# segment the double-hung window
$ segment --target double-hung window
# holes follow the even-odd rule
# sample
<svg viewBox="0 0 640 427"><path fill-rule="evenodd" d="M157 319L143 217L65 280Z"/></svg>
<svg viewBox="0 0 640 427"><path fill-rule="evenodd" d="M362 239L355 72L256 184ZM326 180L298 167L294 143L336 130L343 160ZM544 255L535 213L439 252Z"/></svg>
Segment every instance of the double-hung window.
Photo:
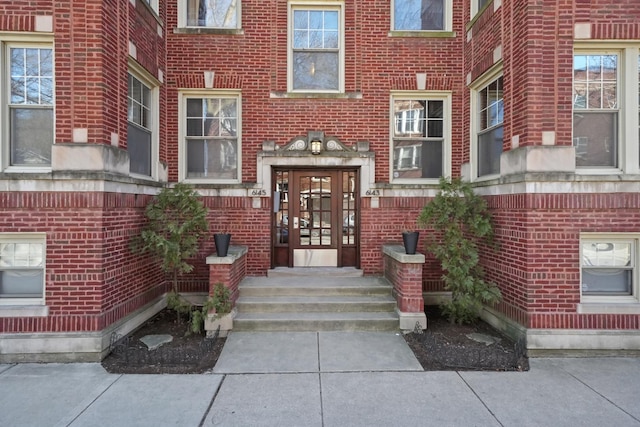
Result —
<svg viewBox="0 0 640 427"><path fill-rule="evenodd" d="M393 10L393 30L398 31L451 31L452 20L451 19L451 0L392 0Z"/></svg>
<svg viewBox="0 0 640 427"><path fill-rule="evenodd" d="M500 157L503 150L503 127L504 113L503 90L503 77L500 76L483 85L478 89L474 93L476 112L477 110L475 139L476 177L482 177L496 175L500 173Z"/></svg>
<svg viewBox="0 0 640 427"><path fill-rule="evenodd" d="M638 236L616 235L608 236L585 235L581 240L581 302L621 302L638 303Z"/></svg>
<svg viewBox="0 0 640 427"><path fill-rule="evenodd" d="M307 3L290 5L290 49L289 54L290 72L289 87L291 91L320 92L343 92L343 68L342 5L332 6L312 6Z"/></svg>
<svg viewBox="0 0 640 427"><path fill-rule="evenodd" d="M182 107L184 124L181 132L183 136L182 160L182 177L188 180L208 182L214 181L223 182L237 182L241 179L239 175L241 147L240 140L240 98L239 94L224 93L219 95L191 94L183 94L181 103Z"/></svg>
<svg viewBox="0 0 640 427"><path fill-rule="evenodd" d="M0 234L0 305L39 305L44 304L45 270L45 236L40 234L27 234Z"/></svg>
<svg viewBox="0 0 640 427"><path fill-rule="evenodd" d="M128 114L127 147L130 159L130 172L141 175L152 176L153 144L152 89L135 76L129 74L128 87Z"/></svg>
<svg viewBox="0 0 640 427"><path fill-rule="evenodd" d="M640 151L638 147L640 140L640 88L638 82L640 78L640 62L638 46L601 45L602 49L591 48L587 43L574 50L573 65L573 143L576 154L576 166L580 172L614 171L629 173L638 173L640 164Z"/></svg>
<svg viewBox="0 0 640 427"><path fill-rule="evenodd" d="M4 135L8 140L8 147L3 150L3 155L7 158L2 165L20 168L49 167L51 163L51 150L54 139L54 67L53 49L49 46L32 44L6 43L5 48L5 62L3 67L9 80L9 87L7 93L7 120Z"/></svg>
<svg viewBox="0 0 640 427"><path fill-rule="evenodd" d="M618 129L620 106L618 99L618 83L620 56L616 53L598 53L588 54L574 54L573 77L573 141L576 151L576 167L593 167L618 168Z"/></svg>
<svg viewBox="0 0 640 427"><path fill-rule="evenodd" d="M240 27L240 0L184 0L186 3L186 27L200 27L222 29L236 29Z"/></svg>
<svg viewBox="0 0 640 427"><path fill-rule="evenodd" d="M417 94L399 94L392 96L391 138L392 142L392 177L393 181L429 179L437 181L441 176L450 174L450 99L449 94L439 93Z"/></svg>

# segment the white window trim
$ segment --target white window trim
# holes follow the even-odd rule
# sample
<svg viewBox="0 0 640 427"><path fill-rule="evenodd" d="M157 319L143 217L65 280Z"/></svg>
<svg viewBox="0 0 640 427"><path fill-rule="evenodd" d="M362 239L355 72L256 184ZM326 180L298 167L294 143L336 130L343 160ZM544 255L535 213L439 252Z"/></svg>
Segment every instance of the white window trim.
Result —
<svg viewBox="0 0 640 427"><path fill-rule="evenodd" d="M160 118L159 113L159 98L160 100L159 90L161 83L151 75L135 61L129 59L129 69L128 73L143 83L150 89L151 103L151 147L151 176L129 173L133 177L157 180L159 171L159 122Z"/></svg>
<svg viewBox="0 0 640 427"><path fill-rule="evenodd" d="M632 44L628 42L613 42L609 43L597 42L575 42L573 55L587 54L617 54L619 58L617 83L618 89L619 116L618 127L618 156L617 161L618 167L611 168L605 167L594 168L582 167L576 167L576 174L594 175L629 174L640 174L640 152L638 136L639 123L638 116L639 112L638 97L638 56L640 52L640 44L636 43ZM573 103L572 105L572 121L573 119Z"/></svg>
<svg viewBox="0 0 640 427"><path fill-rule="evenodd" d="M287 57L287 91L291 93L345 93L345 14L344 1L324 1L302 0L289 1L288 8ZM339 65L338 72L339 90L311 90L307 89L293 90L293 69L292 65L293 57L293 47L292 43L293 25L293 10L301 8L327 10L331 9L339 11L339 35L340 39L339 48Z"/></svg>
<svg viewBox="0 0 640 427"><path fill-rule="evenodd" d="M399 179L393 177L394 137L394 128L395 124L393 107L394 108L394 99L443 100L444 117L443 130L443 176L450 177L452 172L451 159L451 135L452 129L451 125L452 103L452 91L393 91L390 96L389 113L389 176L390 182L398 184L403 183L423 184L438 183L440 178Z"/></svg>
<svg viewBox="0 0 640 427"><path fill-rule="evenodd" d="M10 86L10 73L4 73L8 65L8 48L13 45L24 47L51 48L54 60L53 66L54 86L53 113L53 137L52 146L55 142L56 128L56 105L55 92L56 78L55 61L56 55L53 36L48 35L29 33L10 33L0 32L0 66L2 69L0 76L4 76L0 84L0 140L4 142L0 145L0 171L11 173L47 173L52 171L51 166L35 166L31 167L10 165L9 128L9 110L8 106Z"/></svg>
<svg viewBox="0 0 640 427"><path fill-rule="evenodd" d="M601 312L612 313L627 312L640 313L640 233L581 233L580 238L579 251L580 281L580 303L578 308L579 312L586 313L597 313ZM633 279L632 287L633 287L632 295L626 296L613 296L583 295L582 292L582 247L583 241L592 241L597 240L609 243L613 241L632 243L634 260Z"/></svg>
<svg viewBox="0 0 640 427"><path fill-rule="evenodd" d="M453 32L453 5L452 7L453 0L444 0L444 28L441 30L410 30L396 29L394 28L395 18L395 2L398 0L391 0L391 16L390 27L392 32L404 32L427 33L432 33Z"/></svg>
<svg viewBox="0 0 640 427"><path fill-rule="evenodd" d="M187 26L187 8L188 0L177 0L177 14L178 22L177 27L180 28L205 29L210 30L238 30L242 28L242 0L237 0L236 7L236 26L228 28L220 27L194 26Z"/></svg>
<svg viewBox="0 0 640 427"><path fill-rule="evenodd" d="M194 90L184 89L178 93L178 108L179 126L178 133L179 149L178 153L179 157L179 181L189 183L242 183L242 96L241 91L237 90L195 89ZM237 126L237 177L236 179L193 178L187 178L187 156L185 144L186 136L186 98L236 98L238 119Z"/></svg>
<svg viewBox="0 0 640 427"><path fill-rule="evenodd" d="M14 298L8 299L0 298L0 313L4 316L5 312L3 311L6 309L19 307L22 311L22 307L33 306L41 306L45 305L46 291L46 279L47 269L46 264L47 250L46 233L34 233L26 232L24 233L0 233L0 243L39 243L43 245L43 252L44 256L43 263L43 293L41 298ZM23 314L23 311L18 312Z"/></svg>
<svg viewBox="0 0 640 427"><path fill-rule="evenodd" d="M490 180L500 177L500 173L478 177L478 151L479 113L478 104L479 96L479 92L492 82L497 79L503 76L503 65L501 61L487 71L487 72L477 79L470 85L470 110L471 114L470 127L470 181L475 182ZM503 108L507 106L504 103L504 88L503 91ZM504 117L503 119L503 127L504 125Z"/></svg>

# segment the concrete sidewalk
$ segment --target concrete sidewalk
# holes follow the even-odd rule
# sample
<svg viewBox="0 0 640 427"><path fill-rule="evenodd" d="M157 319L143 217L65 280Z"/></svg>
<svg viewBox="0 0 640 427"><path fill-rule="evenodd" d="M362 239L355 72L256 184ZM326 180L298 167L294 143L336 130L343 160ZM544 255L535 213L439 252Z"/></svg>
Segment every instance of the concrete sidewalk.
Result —
<svg viewBox="0 0 640 427"><path fill-rule="evenodd" d="M128 426L413 426L640 426L640 407L637 403L640 390L640 358L532 359L530 372L424 372L416 369L415 360L399 335L367 333L324 333L266 334L232 333L213 373L199 375L110 375L98 364L34 364L0 365L0 426Z"/></svg>

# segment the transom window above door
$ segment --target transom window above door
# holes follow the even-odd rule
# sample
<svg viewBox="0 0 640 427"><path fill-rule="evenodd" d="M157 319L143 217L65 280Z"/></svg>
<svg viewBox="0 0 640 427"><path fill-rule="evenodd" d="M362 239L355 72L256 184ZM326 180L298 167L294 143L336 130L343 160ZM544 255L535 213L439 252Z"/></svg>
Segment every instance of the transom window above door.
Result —
<svg viewBox="0 0 640 427"><path fill-rule="evenodd" d="M305 3L304 5L291 5L290 14L289 91L318 92L343 92L343 87L343 34L342 11L342 5L335 7L312 7Z"/></svg>

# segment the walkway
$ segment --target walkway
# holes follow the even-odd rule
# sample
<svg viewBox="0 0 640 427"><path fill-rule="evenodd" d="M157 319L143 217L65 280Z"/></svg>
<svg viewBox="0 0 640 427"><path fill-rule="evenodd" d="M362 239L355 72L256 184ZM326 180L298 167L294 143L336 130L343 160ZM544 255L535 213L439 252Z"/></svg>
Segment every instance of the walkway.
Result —
<svg viewBox="0 0 640 427"><path fill-rule="evenodd" d="M34 364L0 365L0 426L22 427L79 426L319 426L515 426L640 426L640 406L637 402L640 389L640 358L532 359L530 372L422 372L397 334L322 333L232 333L213 373L199 375L118 375L106 373L99 364Z"/></svg>

